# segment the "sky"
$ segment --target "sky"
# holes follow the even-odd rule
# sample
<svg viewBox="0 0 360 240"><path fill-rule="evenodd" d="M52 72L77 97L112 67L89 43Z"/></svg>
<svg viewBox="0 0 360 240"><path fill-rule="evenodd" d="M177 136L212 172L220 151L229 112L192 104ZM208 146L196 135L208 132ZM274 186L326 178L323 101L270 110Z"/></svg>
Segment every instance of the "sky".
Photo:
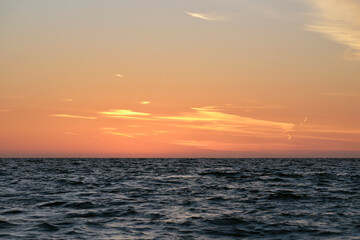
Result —
<svg viewBox="0 0 360 240"><path fill-rule="evenodd" d="M360 157L360 2L355 0L78 0L0 0L0 157Z"/></svg>

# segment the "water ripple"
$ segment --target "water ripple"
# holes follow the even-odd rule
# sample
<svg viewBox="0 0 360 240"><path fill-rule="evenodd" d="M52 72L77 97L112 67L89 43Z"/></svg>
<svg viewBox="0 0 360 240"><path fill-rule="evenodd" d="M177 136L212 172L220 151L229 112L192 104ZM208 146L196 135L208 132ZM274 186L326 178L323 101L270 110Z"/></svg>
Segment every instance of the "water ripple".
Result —
<svg viewBox="0 0 360 240"><path fill-rule="evenodd" d="M360 234L360 159L154 159L143 159L0 159L0 239L356 239Z"/></svg>

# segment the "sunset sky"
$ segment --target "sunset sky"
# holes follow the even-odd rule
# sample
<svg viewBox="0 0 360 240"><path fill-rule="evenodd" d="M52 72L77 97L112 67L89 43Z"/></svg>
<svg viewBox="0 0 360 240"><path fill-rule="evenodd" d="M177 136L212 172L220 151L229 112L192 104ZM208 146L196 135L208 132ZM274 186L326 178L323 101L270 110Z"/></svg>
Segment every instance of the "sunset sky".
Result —
<svg viewBox="0 0 360 240"><path fill-rule="evenodd" d="M69 0L0 0L0 157L360 157L360 0Z"/></svg>

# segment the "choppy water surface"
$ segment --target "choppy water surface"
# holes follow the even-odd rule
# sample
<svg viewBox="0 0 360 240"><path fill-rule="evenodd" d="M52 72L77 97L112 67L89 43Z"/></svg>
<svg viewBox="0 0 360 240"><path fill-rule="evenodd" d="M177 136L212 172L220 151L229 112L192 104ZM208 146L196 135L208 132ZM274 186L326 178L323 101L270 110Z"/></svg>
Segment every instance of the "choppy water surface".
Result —
<svg viewBox="0 0 360 240"><path fill-rule="evenodd" d="M5 239L206 239L315 239L360 239L360 159L354 159L0 159L0 238Z"/></svg>

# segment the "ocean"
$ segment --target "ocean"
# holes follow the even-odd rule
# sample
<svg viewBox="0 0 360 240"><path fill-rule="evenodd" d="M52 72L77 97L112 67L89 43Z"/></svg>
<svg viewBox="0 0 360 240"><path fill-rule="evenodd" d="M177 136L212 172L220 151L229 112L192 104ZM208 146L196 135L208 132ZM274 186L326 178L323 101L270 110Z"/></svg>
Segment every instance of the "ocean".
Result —
<svg viewBox="0 0 360 240"><path fill-rule="evenodd" d="M188 159L89 159L20 159L2 158L0 162L0 239L172 239L360 239L360 159Z"/></svg>

